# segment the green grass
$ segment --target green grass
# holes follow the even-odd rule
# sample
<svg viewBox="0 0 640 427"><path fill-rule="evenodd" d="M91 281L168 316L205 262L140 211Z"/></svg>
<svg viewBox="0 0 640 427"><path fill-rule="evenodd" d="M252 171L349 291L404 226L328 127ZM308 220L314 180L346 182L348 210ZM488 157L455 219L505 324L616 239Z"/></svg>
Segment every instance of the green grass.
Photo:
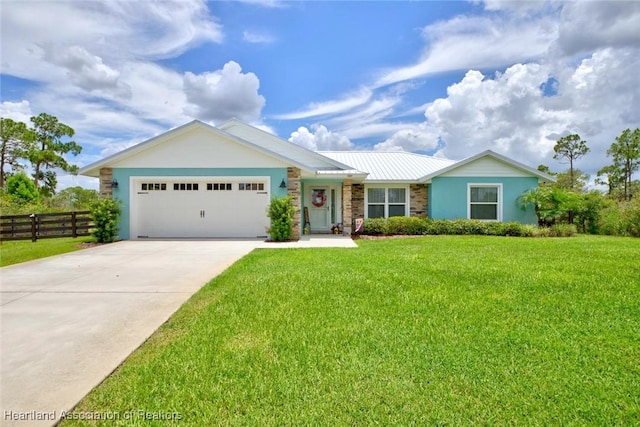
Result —
<svg viewBox="0 0 640 427"><path fill-rule="evenodd" d="M5 241L0 244L0 267L42 258L74 251L81 249L80 244L94 241L93 237L87 237L71 238L64 238L42 239L32 243L30 240L12 241Z"/></svg>
<svg viewBox="0 0 640 427"><path fill-rule="evenodd" d="M536 239L468 236L431 237L359 242L360 249L283 249L254 251L198 292L110 377L83 400L74 411L108 411L126 415L129 411L178 412L183 425L468 425L637 425L640 419L640 239L589 236L560 239ZM136 416L119 424L147 424Z"/></svg>

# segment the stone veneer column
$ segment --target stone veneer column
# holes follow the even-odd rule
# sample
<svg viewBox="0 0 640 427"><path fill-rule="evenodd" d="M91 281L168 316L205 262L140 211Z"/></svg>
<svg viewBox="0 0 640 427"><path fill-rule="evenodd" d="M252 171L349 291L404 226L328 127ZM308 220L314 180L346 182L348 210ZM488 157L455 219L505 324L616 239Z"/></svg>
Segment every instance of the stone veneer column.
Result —
<svg viewBox="0 0 640 427"><path fill-rule="evenodd" d="M112 186L113 177L113 173L111 168L100 168L99 187L100 197L111 197L113 193Z"/></svg>
<svg viewBox="0 0 640 427"><path fill-rule="evenodd" d="M351 200L352 198L352 219L360 218L364 218L364 185L360 184L353 184L351 189L352 195Z"/></svg>
<svg viewBox="0 0 640 427"><path fill-rule="evenodd" d="M292 240L299 240L301 232L300 226L301 224L301 212L302 208L301 203L301 172L299 168L289 167L287 169L287 182L288 180L287 194L292 197L292 202L296 210L294 214L293 221Z"/></svg>
<svg viewBox="0 0 640 427"><path fill-rule="evenodd" d="M352 232L352 224L353 220L352 211L352 182L350 179L346 179L343 183L342 188L342 212L343 234L347 236L350 236Z"/></svg>
<svg viewBox="0 0 640 427"><path fill-rule="evenodd" d="M425 217L427 216L427 190L426 185L422 184L410 184L410 216Z"/></svg>

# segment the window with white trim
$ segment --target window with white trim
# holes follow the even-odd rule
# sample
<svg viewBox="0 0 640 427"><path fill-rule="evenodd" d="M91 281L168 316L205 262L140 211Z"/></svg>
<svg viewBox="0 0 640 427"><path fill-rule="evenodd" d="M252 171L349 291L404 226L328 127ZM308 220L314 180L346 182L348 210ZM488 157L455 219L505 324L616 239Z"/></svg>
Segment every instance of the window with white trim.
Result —
<svg viewBox="0 0 640 427"><path fill-rule="evenodd" d="M502 221L502 184L468 184L468 218L486 221Z"/></svg>
<svg viewBox="0 0 640 427"><path fill-rule="evenodd" d="M408 196L408 189L405 187L367 187L366 192L366 218L386 218L394 216L407 216Z"/></svg>

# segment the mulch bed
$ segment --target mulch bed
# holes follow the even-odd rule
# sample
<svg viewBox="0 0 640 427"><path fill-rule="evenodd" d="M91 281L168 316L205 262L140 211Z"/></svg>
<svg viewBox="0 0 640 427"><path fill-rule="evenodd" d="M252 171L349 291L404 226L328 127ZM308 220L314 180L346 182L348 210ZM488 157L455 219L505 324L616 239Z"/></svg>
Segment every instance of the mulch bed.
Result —
<svg viewBox="0 0 640 427"><path fill-rule="evenodd" d="M106 243L88 242L82 242L84 243L80 243L76 246L83 249L88 248L99 246L105 245L104 244Z"/></svg>

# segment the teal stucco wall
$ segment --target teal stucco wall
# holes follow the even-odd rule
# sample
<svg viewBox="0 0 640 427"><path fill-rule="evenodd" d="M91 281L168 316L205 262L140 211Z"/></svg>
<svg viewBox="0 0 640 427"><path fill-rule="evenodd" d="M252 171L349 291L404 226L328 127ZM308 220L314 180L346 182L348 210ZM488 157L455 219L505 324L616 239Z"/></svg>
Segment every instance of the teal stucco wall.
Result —
<svg viewBox="0 0 640 427"><path fill-rule="evenodd" d="M467 218L467 184L472 183L478 184L485 183L502 184L502 202L503 222L519 222L527 224L537 224L537 219L533 207L529 207L525 210L521 209L516 202L517 198L524 192L538 186L538 178L534 177L434 177L429 187L428 216L435 219L454 219Z"/></svg>
<svg viewBox="0 0 640 427"><path fill-rule="evenodd" d="M287 195L287 189L281 189L279 186L283 178L286 182L287 172L286 168L113 168L113 179L118 180L118 188L113 190L113 197L122 202L122 213L119 226L119 237L126 240L130 238L130 198L131 194L130 183L131 177L135 178L143 176L174 177L203 176L236 176L240 177L245 176L266 176L270 177L270 197L283 197Z"/></svg>

